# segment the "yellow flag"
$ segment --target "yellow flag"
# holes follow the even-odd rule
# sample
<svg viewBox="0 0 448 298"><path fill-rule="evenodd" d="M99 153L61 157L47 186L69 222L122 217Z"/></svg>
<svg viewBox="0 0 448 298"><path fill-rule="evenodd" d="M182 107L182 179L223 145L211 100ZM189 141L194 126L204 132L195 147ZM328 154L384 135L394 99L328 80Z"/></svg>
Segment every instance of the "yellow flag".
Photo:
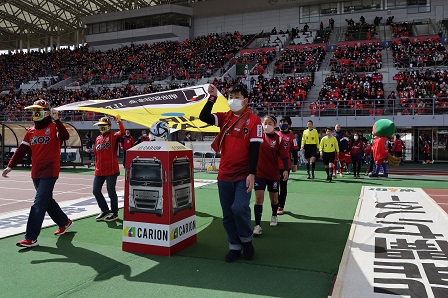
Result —
<svg viewBox="0 0 448 298"><path fill-rule="evenodd" d="M95 112L113 116L120 115L121 119L138 124L149 128L154 122L161 120L167 121L169 125L172 129L203 132L219 132L219 128L215 126L207 124L199 120L199 114L210 96L207 92L209 84L202 85L160 92L110 100L92 100L72 103L56 108L56 110L63 111L73 110ZM213 108L212 112L225 112L229 110L226 98L218 91L218 98Z"/></svg>

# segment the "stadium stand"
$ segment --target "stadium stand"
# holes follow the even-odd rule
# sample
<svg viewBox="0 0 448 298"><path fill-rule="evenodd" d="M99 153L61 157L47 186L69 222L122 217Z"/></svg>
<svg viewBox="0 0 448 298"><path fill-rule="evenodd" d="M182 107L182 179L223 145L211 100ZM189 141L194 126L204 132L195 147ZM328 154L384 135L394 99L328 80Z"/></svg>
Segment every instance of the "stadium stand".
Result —
<svg viewBox="0 0 448 298"><path fill-rule="evenodd" d="M282 74L298 73L316 71L318 70L320 65L325 57L326 51L323 47L306 47L299 49L293 47L289 47L285 49L275 64L275 72Z"/></svg>
<svg viewBox="0 0 448 298"><path fill-rule="evenodd" d="M48 99L53 106L94 99L112 99L172 89L194 84L200 80L205 79L220 87L224 94L230 85L242 81L250 87L251 105L260 114L268 113L295 115L308 112L312 115L332 114L335 109L342 114L355 112L368 115L379 115L391 113L391 109L404 114L410 113L423 114L446 111L446 87L432 80L432 76L443 73L442 81L446 83L444 70L418 70L415 78L412 72L402 71L393 77L397 84L396 91L386 97L383 82L383 54L387 52L379 40L369 40L369 33L373 39L381 19L377 17L372 26L361 19L358 25L350 18L347 32L354 37L348 41L339 43L332 53L318 44L327 42L332 32L329 27L316 30L294 28L284 31L243 35L237 31L220 34L215 33L201 36L181 42L171 41L125 46L115 50L95 51L86 46L73 49L54 49L49 52L14 53L0 56L0 84L3 91L0 97L1 119L5 121L21 121L30 120L30 116L23 112L23 107L40 98ZM434 36L413 36L412 26L419 22L406 22L394 23L390 20L390 31L394 40L391 46L394 68L416 68L443 67L448 65L448 54L440 39ZM221 75L235 64L250 65L250 71L247 75L224 79ZM68 121L93 121L97 115L93 113L72 113L65 116ZM313 93L314 76L317 71L328 72L321 88ZM70 88L54 87L64 80L71 81ZM264 48L252 48L261 40L265 40ZM316 96L308 99L310 92Z"/></svg>
<svg viewBox="0 0 448 298"><path fill-rule="evenodd" d="M379 43L364 43L363 44L354 46L346 45L339 46L335 49L333 58L330 61L330 70L344 73L348 71L355 72L373 72L382 68L382 54L381 52L383 48Z"/></svg>
<svg viewBox="0 0 448 298"><path fill-rule="evenodd" d="M440 66L444 66L448 65L448 54L444 45L441 43L439 38L429 38L417 40L411 40L407 38L402 38L393 42L392 48L395 67L400 68L425 67Z"/></svg>

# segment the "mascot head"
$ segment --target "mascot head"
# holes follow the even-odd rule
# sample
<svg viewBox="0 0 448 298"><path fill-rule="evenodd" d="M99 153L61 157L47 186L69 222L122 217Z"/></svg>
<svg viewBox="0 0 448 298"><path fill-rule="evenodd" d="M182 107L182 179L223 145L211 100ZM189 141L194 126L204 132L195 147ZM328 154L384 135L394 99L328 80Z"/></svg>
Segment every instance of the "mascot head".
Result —
<svg viewBox="0 0 448 298"><path fill-rule="evenodd" d="M372 133L374 136L383 137L389 137L391 136L395 133L396 129L394 122L388 119L381 119L377 121L376 121L372 129Z"/></svg>

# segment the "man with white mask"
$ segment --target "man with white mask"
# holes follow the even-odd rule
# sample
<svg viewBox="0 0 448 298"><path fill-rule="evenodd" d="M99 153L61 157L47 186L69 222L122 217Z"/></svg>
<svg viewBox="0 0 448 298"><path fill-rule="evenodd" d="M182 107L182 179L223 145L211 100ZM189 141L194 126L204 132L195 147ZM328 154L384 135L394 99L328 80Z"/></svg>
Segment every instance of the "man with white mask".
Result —
<svg viewBox="0 0 448 298"><path fill-rule="evenodd" d="M220 131L211 146L214 151L221 154L218 176L218 191L223 214L223 224L227 234L229 245L229 250L225 257L225 262L233 262L238 259L242 251L245 259L251 259L255 253L252 243L251 212L250 203L251 192L254 187L255 177L257 168L260 144L263 140L263 128L259 117L252 113L248 106L248 92L244 86L240 85L232 86L229 90L228 104L231 111L225 112L212 113L212 108L218 97L217 88L211 84L208 89L209 97L200 114L199 119L208 124L218 126Z"/></svg>

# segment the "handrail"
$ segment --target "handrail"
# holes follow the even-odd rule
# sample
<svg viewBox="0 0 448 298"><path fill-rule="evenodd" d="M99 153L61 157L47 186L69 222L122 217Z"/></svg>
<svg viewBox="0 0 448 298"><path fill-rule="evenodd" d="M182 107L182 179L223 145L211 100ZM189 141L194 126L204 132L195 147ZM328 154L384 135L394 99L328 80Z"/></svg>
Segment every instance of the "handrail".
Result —
<svg viewBox="0 0 448 298"><path fill-rule="evenodd" d="M448 113L448 98L412 98L408 99L384 99L374 100L370 99L342 101L328 101L330 100L317 101L310 104L303 102L294 103L280 102L271 102L260 104L255 103L251 105L253 112L261 116L270 114L295 117L312 116L320 117L337 116L381 116L385 115L402 116L410 115L414 116L429 115L440 115Z"/></svg>
<svg viewBox="0 0 448 298"><path fill-rule="evenodd" d="M261 116L272 114L284 116L299 117L310 116L323 117L346 116L379 116L388 115L399 116L410 115L414 116L429 115L437 115L448 114L448 97L446 98L419 98L397 99L371 99L340 101L323 100L310 103L309 101L281 102L251 102L250 106L253 112ZM60 116L61 120L65 122L82 122L80 121L94 122L100 115L91 112L73 111L61 111ZM31 113L24 111L4 111L0 113L0 122L27 121L31 121Z"/></svg>

